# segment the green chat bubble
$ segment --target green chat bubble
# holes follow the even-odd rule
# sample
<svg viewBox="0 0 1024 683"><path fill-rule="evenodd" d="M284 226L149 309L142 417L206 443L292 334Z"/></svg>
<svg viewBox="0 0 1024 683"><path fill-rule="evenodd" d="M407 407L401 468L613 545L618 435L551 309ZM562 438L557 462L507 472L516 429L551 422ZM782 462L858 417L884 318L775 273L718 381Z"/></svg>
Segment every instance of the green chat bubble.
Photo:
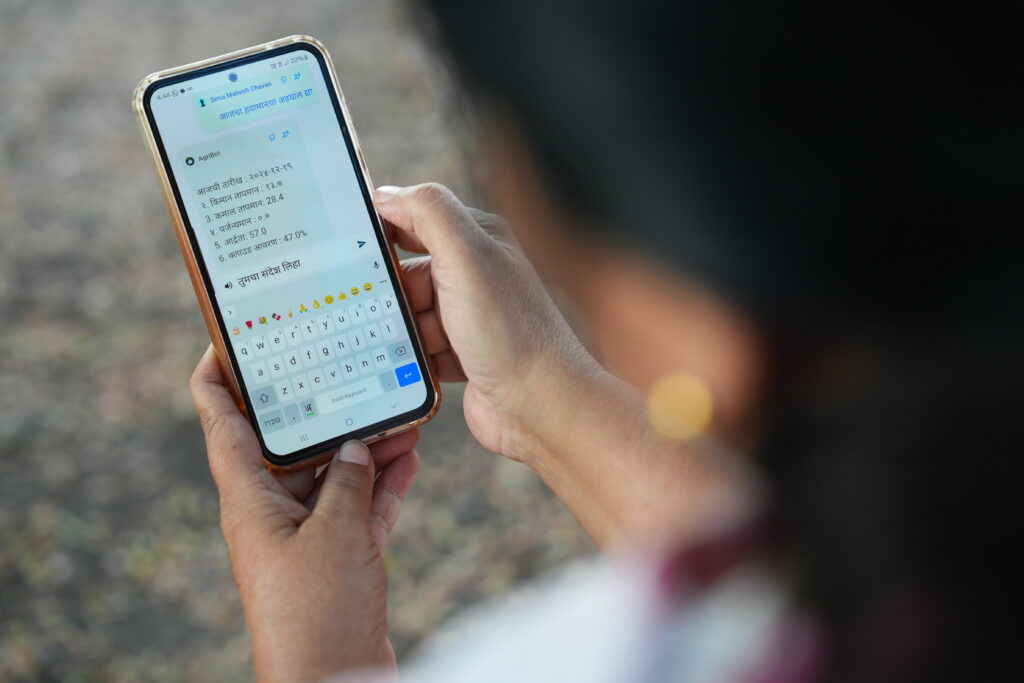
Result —
<svg viewBox="0 0 1024 683"><path fill-rule="evenodd" d="M259 120L264 117L317 103L319 99L318 90L310 69L306 64L298 64L269 73L204 91L193 96L193 104L202 129L207 133L214 133L230 127Z"/></svg>

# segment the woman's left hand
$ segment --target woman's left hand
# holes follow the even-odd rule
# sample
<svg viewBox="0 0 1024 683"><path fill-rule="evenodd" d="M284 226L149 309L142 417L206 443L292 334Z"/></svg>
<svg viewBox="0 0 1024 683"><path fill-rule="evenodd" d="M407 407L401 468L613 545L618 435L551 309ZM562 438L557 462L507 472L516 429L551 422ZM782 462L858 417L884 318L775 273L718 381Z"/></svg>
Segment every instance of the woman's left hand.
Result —
<svg viewBox="0 0 1024 683"><path fill-rule="evenodd" d="M221 521L252 642L256 675L259 680L318 681L331 674L356 669L395 669L395 657L387 636L386 581L381 549L397 518L399 508L417 473L416 431L409 431L368 447L356 441L346 443L318 479L311 468L275 477L264 467L258 441L247 419L237 408L229 392L211 346L198 365L189 385L205 433L210 466L220 494Z"/></svg>

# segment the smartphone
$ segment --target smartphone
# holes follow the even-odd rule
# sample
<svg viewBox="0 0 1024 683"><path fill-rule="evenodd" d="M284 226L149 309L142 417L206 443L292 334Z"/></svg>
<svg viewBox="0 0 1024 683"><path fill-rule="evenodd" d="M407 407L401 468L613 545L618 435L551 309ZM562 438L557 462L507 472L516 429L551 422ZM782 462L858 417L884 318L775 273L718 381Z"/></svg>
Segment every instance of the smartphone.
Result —
<svg viewBox="0 0 1024 683"><path fill-rule="evenodd" d="M371 200L371 183L329 55L322 43L308 36L293 36L145 77L134 92L133 105L154 162L174 229L216 352L240 408L246 412L259 439L267 468L280 472L323 462L347 439L371 442L425 423L438 411L440 394L406 299L393 244Z"/></svg>

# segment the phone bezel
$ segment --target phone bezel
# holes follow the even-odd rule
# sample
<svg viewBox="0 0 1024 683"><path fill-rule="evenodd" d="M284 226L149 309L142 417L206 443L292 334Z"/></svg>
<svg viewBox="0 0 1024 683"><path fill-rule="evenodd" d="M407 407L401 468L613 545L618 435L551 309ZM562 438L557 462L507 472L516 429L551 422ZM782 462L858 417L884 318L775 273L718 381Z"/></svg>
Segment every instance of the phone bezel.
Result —
<svg viewBox="0 0 1024 683"><path fill-rule="evenodd" d="M145 118L159 162L173 197L178 218L186 235L212 311L227 359L238 385L238 393L261 447L264 459L275 469L288 469L337 448L347 440L360 439L369 442L423 423L437 412L440 394L405 295L392 244L388 239L384 225L373 204L368 175L329 57L322 45L307 37L295 36L281 41L220 58L162 76L158 75L146 84L141 94L141 113ZM385 266L397 293L403 320L410 334L426 391L424 402L414 409L284 455L269 450L259 426L233 346L227 342L230 338L194 228L190 220L151 106L151 98L157 89L220 71L227 71L240 65L264 60L297 51L307 51L315 58L328 89L331 102L381 251L384 255Z"/></svg>

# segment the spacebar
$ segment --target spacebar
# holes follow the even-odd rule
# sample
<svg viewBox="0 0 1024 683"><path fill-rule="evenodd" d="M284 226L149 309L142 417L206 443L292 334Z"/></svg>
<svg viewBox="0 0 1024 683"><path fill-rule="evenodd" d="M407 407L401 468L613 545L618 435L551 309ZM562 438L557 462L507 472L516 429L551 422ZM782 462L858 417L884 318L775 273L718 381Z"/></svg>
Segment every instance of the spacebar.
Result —
<svg viewBox="0 0 1024 683"><path fill-rule="evenodd" d="M378 377L373 376L359 382L319 395L316 399L320 414L327 414L361 402L379 395L383 392Z"/></svg>

